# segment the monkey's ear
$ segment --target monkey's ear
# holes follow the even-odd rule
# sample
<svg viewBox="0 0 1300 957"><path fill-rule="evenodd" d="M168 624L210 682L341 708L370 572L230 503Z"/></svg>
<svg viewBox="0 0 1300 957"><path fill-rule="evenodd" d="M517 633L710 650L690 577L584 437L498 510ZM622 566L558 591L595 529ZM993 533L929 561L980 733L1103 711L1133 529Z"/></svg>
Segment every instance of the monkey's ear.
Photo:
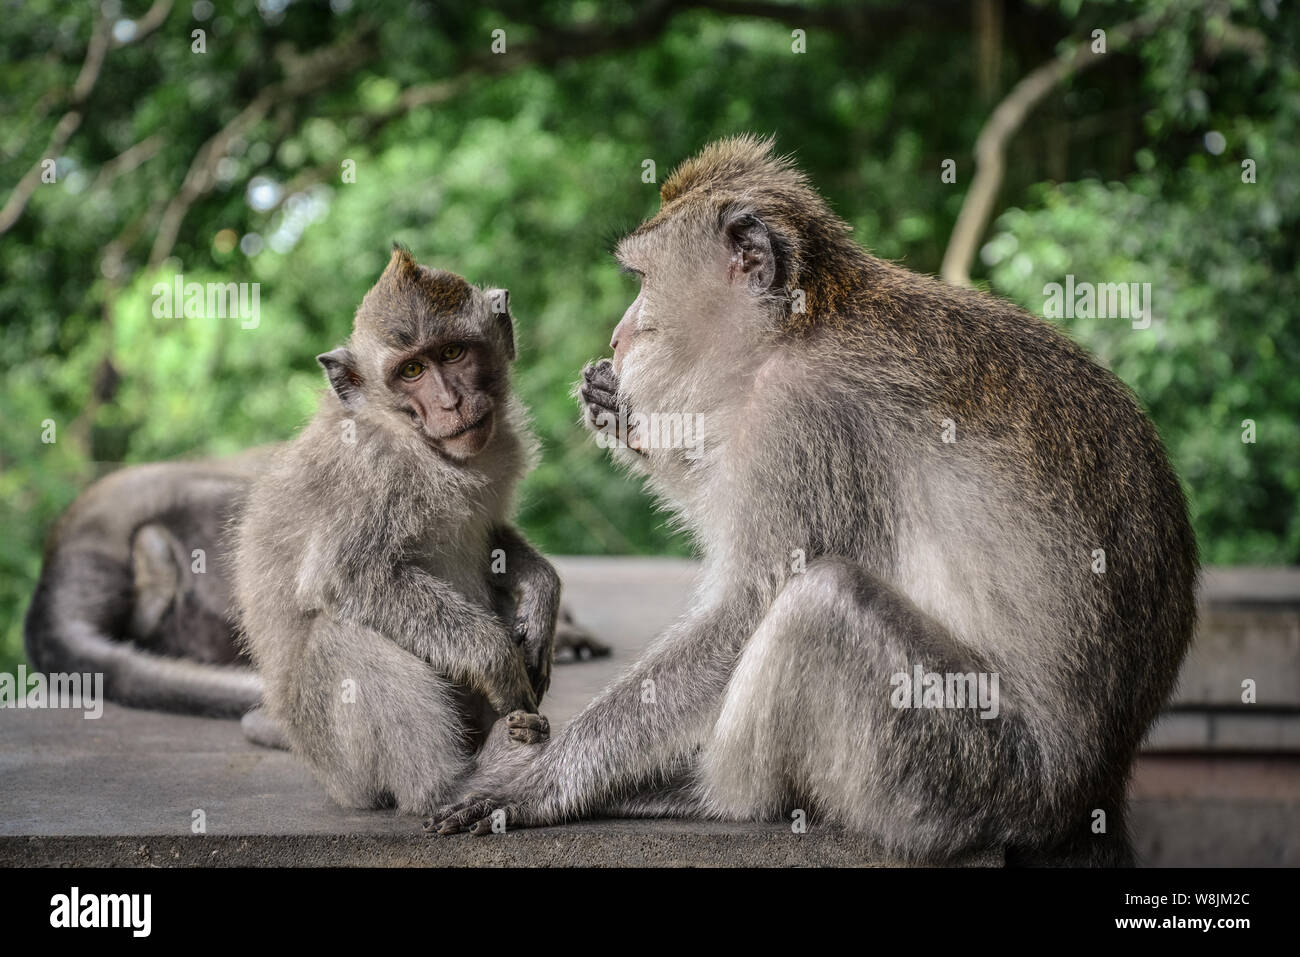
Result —
<svg viewBox="0 0 1300 957"><path fill-rule="evenodd" d="M742 211L724 212L723 224L724 234L730 249L729 275L733 282L743 276L754 293L762 293L785 285L784 247L779 238L753 213Z"/></svg>
<svg viewBox="0 0 1300 957"><path fill-rule="evenodd" d="M364 401L361 389L363 380L357 369L354 356L347 347L339 347L332 351L316 356L317 360L325 370L333 390L345 408L352 410L359 408Z"/></svg>
<svg viewBox="0 0 1300 957"><path fill-rule="evenodd" d="M506 288L489 289L485 292L492 315L493 320L497 322L503 334L506 345L506 359L513 362L516 357L513 328L513 322L509 307L509 292Z"/></svg>

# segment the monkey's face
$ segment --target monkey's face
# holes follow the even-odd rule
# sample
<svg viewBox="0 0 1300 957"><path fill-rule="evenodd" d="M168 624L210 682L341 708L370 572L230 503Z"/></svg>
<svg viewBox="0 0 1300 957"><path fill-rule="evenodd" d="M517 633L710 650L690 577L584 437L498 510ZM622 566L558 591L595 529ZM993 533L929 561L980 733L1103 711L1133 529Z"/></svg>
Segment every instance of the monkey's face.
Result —
<svg viewBox="0 0 1300 957"><path fill-rule="evenodd" d="M508 291L501 289L479 290L457 275L417 265L407 251L397 246L387 269L364 299L356 317L353 336L348 345L318 357L343 408L378 426L407 437L413 432L423 444L456 461L467 461L482 452L495 434L499 409L508 392L508 368L515 355Z"/></svg>
<svg viewBox="0 0 1300 957"><path fill-rule="evenodd" d="M404 354L391 363L387 373L387 386L393 411L404 417L427 443L457 461L467 460L481 452L493 436L502 371L494 361L491 346L486 341L450 340L433 341L416 351Z"/></svg>
<svg viewBox="0 0 1300 957"><path fill-rule="evenodd" d="M619 244L616 255L625 272L637 278L641 287L610 339L622 391L643 407L651 400L662 410L696 411L720 370L739 366L751 355L763 328L761 297L755 295L746 276L732 268L733 245L714 208L699 206L669 211L629 235Z"/></svg>

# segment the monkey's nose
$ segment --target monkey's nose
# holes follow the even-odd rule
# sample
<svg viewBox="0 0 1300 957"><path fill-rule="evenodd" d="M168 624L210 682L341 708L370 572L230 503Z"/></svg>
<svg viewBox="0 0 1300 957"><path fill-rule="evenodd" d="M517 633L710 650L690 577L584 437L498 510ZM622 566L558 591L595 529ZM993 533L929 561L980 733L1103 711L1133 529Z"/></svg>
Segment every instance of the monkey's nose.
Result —
<svg viewBox="0 0 1300 957"><path fill-rule="evenodd" d="M625 335L631 335L634 331L634 324L635 320L632 315L632 311L630 308L617 325L612 334L611 343L611 348L616 352L620 341Z"/></svg>

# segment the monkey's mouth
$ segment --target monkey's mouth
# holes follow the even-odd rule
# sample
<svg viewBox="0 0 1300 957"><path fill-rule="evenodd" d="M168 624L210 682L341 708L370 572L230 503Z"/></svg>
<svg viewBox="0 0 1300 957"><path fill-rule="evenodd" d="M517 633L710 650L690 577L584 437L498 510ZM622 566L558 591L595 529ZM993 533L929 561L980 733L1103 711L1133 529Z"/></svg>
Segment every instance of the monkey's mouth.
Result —
<svg viewBox="0 0 1300 957"><path fill-rule="evenodd" d="M448 441L475 432L485 426L488 422L491 416L491 411L489 410L476 420L459 428L459 429L438 437L436 441Z"/></svg>

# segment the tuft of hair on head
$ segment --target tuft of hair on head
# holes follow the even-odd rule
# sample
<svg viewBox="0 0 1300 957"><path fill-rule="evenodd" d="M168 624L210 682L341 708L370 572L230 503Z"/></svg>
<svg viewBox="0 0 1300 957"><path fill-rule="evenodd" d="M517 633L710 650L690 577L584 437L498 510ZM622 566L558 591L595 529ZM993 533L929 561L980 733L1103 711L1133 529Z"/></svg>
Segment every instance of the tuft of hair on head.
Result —
<svg viewBox="0 0 1300 957"><path fill-rule="evenodd" d="M667 204L686 194L697 190L714 191L732 191L756 184L785 189L809 189L808 182L791 157L775 154L775 136L760 137L753 134L743 134L710 142L697 154L680 163L663 183L660 192L661 203Z"/></svg>
<svg viewBox="0 0 1300 957"><path fill-rule="evenodd" d="M778 323L787 332L806 332L838 310L860 276L865 252L850 239L851 228L832 211L790 156L776 153L774 137L745 134L716 140L679 165L661 186L661 211L647 226L674 215L677 209L703 206L716 212L719 227L740 247L766 249L772 259L771 269L760 274L772 283L765 294L782 309ZM800 288L805 296L805 309L797 314L791 310L789 289Z"/></svg>
<svg viewBox="0 0 1300 957"><path fill-rule="evenodd" d="M420 268L409 248L401 242L394 240L391 246L390 260L384 274L392 273L396 278L412 278L417 275Z"/></svg>
<svg viewBox="0 0 1300 957"><path fill-rule="evenodd" d="M427 332L426 321L441 315L459 312L469 303L473 294L472 288L466 280L453 273L420 265L406 246L394 241L389 263L375 284L365 295L356 313L354 327L356 331L378 335L381 339L403 347L418 341Z"/></svg>

